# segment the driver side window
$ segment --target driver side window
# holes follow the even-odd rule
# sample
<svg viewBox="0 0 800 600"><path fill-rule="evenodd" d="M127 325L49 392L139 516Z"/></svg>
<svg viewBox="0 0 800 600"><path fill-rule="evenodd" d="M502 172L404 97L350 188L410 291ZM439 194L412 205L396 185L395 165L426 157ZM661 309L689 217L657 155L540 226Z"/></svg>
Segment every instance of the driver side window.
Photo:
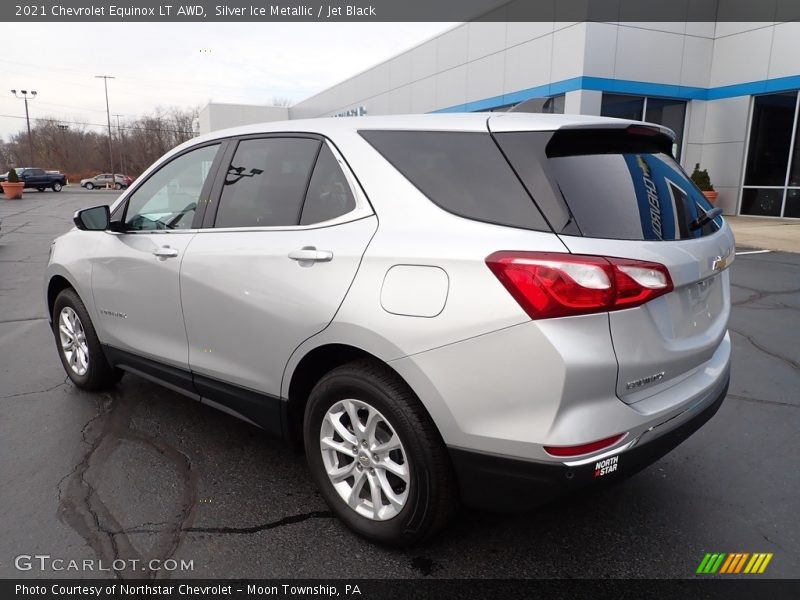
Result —
<svg viewBox="0 0 800 600"><path fill-rule="evenodd" d="M191 227L201 192L219 147L215 144L196 149L180 156L165 165L147 179L130 197L125 215L125 229L131 231L173 229L187 229Z"/></svg>

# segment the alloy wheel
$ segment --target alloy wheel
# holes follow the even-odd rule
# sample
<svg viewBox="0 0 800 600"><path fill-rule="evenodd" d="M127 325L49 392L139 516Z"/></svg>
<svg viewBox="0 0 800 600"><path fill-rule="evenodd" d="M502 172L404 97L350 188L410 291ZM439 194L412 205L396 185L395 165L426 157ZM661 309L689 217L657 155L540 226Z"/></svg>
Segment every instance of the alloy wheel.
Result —
<svg viewBox="0 0 800 600"><path fill-rule="evenodd" d="M352 399L344 399L333 404L326 413L320 429L320 449L325 470L333 487L348 506L360 515L374 521L385 521L397 516L406 504L410 487L410 471L407 454L399 437L385 416L364 401Z"/></svg>
<svg viewBox="0 0 800 600"><path fill-rule="evenodd" d="M88 370L89 364L89 350L84 329L79 317L71 307L67 306L61 310L59 318L59 334L62 352L71 370L78 376L84 376Z"/></svg>

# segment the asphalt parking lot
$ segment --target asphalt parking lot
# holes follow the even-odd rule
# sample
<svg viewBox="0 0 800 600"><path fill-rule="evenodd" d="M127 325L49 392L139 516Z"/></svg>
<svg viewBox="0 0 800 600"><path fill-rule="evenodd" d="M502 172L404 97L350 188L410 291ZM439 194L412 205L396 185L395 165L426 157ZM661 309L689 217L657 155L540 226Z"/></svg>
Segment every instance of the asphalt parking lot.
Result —
<svg viewBox="0 0 800 600"><path fill-rule="evenodd" d="M117 193L66 188L60 193L26 192L22 201L0 201L0 577L88 576L82 572L17 571L13 559L20 554L44 554L67 559L192 559L193 571L172 573L172 577L486 577L691 577L706 552L774 552L769 577L800 577L800 253L739 254L732 268L734 307L730 325L734 351L731 392L715 418L679 448L624 484L522 514L502 515L463 510L452 527L425 547L402 551L377 547L357 538L332 517L311 483L301 455L249 425L130 374L110 393L92 394L79 391L66 380L50 331L40 288L50 240L70 227L74 209L113 201ZM152 576L146 571L126 576Z"/></svg>

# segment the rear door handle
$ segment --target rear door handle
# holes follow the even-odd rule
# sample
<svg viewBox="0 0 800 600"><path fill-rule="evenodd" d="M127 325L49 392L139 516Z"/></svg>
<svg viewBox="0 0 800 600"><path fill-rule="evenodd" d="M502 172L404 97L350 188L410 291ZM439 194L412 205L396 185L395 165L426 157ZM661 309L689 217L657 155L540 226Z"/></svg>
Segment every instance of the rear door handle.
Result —
<svg viewBox="0 0 800 600"><path fill-rule="evenodd" d="M309 266L316 262L328 262L332 260L333 256L333 252L324 250L318 250L312 246L308 246L298 250L292 251L288 254L288 258L299 262L301 266Z"/></svg>
<svg viewBox="0 0 800 600"><path fill-rule="evenodd" d="M153 255L162 260L167 258L178 257L178 249L166 245L160 247L153 251Z"/></svg>

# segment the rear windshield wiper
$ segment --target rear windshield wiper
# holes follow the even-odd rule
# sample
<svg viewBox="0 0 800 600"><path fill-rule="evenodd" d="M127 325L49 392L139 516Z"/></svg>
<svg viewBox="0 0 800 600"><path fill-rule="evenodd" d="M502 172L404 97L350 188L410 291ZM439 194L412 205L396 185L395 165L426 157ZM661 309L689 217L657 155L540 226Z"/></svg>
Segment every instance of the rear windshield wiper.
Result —
<svg viewBox="0 0 800 600"><path fill-rule="evenodd" d="M712 221L717 217L721 215L723 211L721 207L715 207L706 212L701 216L696 219L690 223L689 228L692 232L693 231L700 229L708 223Z"/></svg>

